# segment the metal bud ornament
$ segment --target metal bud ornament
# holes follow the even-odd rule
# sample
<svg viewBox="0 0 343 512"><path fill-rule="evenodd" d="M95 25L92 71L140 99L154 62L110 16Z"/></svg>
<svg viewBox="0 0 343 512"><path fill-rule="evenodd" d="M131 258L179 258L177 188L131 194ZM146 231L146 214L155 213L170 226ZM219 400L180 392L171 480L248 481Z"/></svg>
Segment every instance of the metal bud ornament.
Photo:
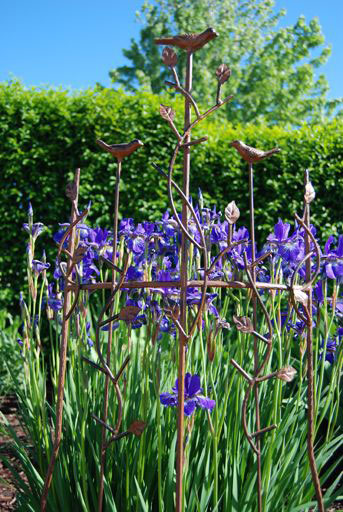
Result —
<svg viewBox="0 0 343 512"><path fill-rule="evenodd" d="M314 199L316 194L311 182L310 182L305 185L305 193L304 197L306 204L310 204Z"/></svg>
<svg viewBox="0 0 343 512"><path fill-rule="evenodd" d="M165 47L162 53L162 59L164 63L166 66L175 67L178 61L178 59L177 55L173 49L169 47Z"/></svg>
<svg viewBox="0 0 343 512"><path fill-rule="evenodd" d="M237 329L238 330L244 333L250 333L254 331L253 323L252 322L250 318L243 316L237 316L233 315L233 320Z"/></svg>
<svg viewBox="0 0 343 512"><path fill-rule="evenodd" d="M168 120L166 121L171 122L174 120L175 116L175 112L171 107L161 104L160 107L160 115L161 115L163 119Z"/></svg>
<svg viewBox="0 0 343 512"><path fill-rule="evenodd" d="M225 209L225 217L228 223L231 224L235 224L240 216L240 212L235 202L236 201L233 201L229 203Z"/></svg>
<svg viewBox="0 0 343 512"><path fill-rule="evenodd" d="M229 67L225 64L221 64L217 69L216 71L216 75L219 82L221 84L225 83L230 77L231 75L231 71Z"/></svg>

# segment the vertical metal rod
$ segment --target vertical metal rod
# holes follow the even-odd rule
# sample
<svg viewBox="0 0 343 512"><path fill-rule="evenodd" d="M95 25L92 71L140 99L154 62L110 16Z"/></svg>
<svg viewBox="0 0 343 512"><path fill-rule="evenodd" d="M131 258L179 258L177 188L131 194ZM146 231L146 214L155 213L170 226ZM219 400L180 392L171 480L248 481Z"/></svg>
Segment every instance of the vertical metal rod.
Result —
<svg viewBox="0 0 343 512"><path fill-rule="evenodd" d="M307 292L308 298L308 304L307 308L308 312L307 339L307 368L308 388L307 392L308 408L307 416L308 420L307 447L312 479L315 489L318 506L320 512L325 512L321 487L315 460L314 449L314 391L313 368L313 361L312 316L312 287L310 287ZM305 224L310 230L310 205L305 202ZM311 260L309 257L306 261L306 281L311 281ZM307 232L305 232L305 254L307 255L311 251L310 244L310 238ZM309 180L309 171L305 171L304 181L305 187Z"/></svg>
<svg viewBox="0 0 343 512"><path fill-rule="evenodd" d="M176 512L182 512L183 494L183 473L184 451L184 390L185 368L185 351L187 339L181 332L179 335L179 354L178 377L178 414L177 437L176 487ZM187 284L187 266L188 260L187 239L183 232L181 246L181 258L180 277L181 283L180 304L181 308L180 317L180 323L186 333L186 306ZM184 147L183 170L183 193L188 199L189 195L190 152L190 146ZM190 92L192 87L192 53L188 51L187 58L185 88L186 92ZM184 127L186 131L191 122L191 102L185 97L185 104ZM182 222L187 231L188 217L188 212L186 203L183 199L182 206ZM185 138L185 143L190 142L191 138L190 132Z"/></svg>
<svg viewBox="0 0 343 512"><path fill-rule="evenodd" d="M121 159L118 159L118 164L117 166L116 177L114 207L113 242L112 247L113 247L112 260L113 265L116 265L116 256L118 232L119 195L120 191L121 163ZM104 425L102 427L101 452L101 456L100 479L98 501L98 512L102 511L103 504L104 482L104 475L106 459L106 429ZM103 416L102 420L106 425L108 414L109 381L110 381L109 373L106 373L104 395ZM113 335L112 326L112 321L108 325L109 330L108 333L108 341L106 357L106 362L107 366L110 366L111 355ZM113 268L112 273L112 292L116 284L116 278L115 271ZM113 316L113 302L109 312L109 316Z"/></svg>
<svg viewBox="0 0 343 512"><path fill-rule="evenodd" d="M251 257L252 262L254 262L256 258L255 249L255 236L254 213L254 201L253 178L253 168L252 163L249 163L249 184L250 206L250 232L252 248ZM258 512L262 512L262 486L261 463L260 440L259 435L256 439L257 457L257 481L258 503ZM260 431L261 427L260 422L259 393L258 392L258 383L255 383L254 389L256 422L256 431ZM258 361L258 338L254 335L254 372L256 378L259 366ZM257 331L257 299L253 290L252 289L253 321L254 330ZM256 283L256 266L254 265L251 270L251 274L253 282Z"/></svg>
<svg viewBox="0 0 343 512"><path fill-rule="evenodd" d="M46 512L48 494L51 483L54 467L57 458L61 440L63 412L64 389L67 355L67 350L69 330L69 319L67 317L71 302L71 291L68 287L68 277L65 277L65 286L63 310L63 317L61 334L60 363L58 383L58 389L56 409L56 415L55 436L53 449L45 479L41 500L41 512ZM74 182L76 193L75 199L72 203L70 223L73 223L77 217L77 209L79 189L80 173L79 167L75 173ZM73 255L75 247L75 239L76 227L74 227L71 232L68 244L68 248L69 254ZM68 256L66 276L70 276L69 275L72 264L72 258Z"/></svg>

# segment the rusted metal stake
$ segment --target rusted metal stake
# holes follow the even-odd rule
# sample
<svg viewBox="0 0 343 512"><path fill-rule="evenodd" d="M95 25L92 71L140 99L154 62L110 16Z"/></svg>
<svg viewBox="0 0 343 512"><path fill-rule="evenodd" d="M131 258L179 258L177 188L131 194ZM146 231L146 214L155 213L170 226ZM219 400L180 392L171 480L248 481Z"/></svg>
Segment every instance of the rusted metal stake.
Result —
<svg viewBox="0 0 343 512"><path fill-rule="evenodd" d="M45 479L44 485L41 498L41 512L46 512L48 494L51 483L54 467L57 458L61 440L63 412L64 388L67 357L67 351L69 328L69 316L68 314L71 302L71 290L66 290L64 294L63 314L63 318L61 336L60 359L60 364L58 384L58 391L56 409L56 420L54 445ZM73 223L77 217L77 209L80 175L80 168L75 171L74 188L76 192L76 196L72 203L70 223ZM74 226L71 232L68 244L68 254L66 277L71 272L71 268L73 264L72 257L75 247L75 237L76 227ZM68 280L68 276L65 279L65 286L67 289Z"/></svg>
<svg viewBox="0 0 343 512"><path fill-rule="evenodd" d="M184 451L184 390L185 368L185 353L187 338L180 332L179 339L179 354L178 377L178 414L177 437L176 487L176 512L182 512L183 492L183 473ZM180 322L185 332L187 330L186 321L187 268L188 259L187 242L187 238L183 232L181 246L181 262L180 273L181 285L180 304L181 308L180 315ZM187 198L189 194L190 153L190 146L186 145L183 149L184 153L183 164L183 193ZM186 92L191 92L192 82L192 52L187 52L187 58L185 88ZM186 96L185 101L184 130L186 131L191 122L191 103ZM188 210L186 202L183 199L182 206L182 223L187 231ZM191 136L190 131L185 140L186 144L190 142Z"/></svg>
<svg viewBox="0 0 343 512"><path fill-rule="evenodd" d="M98 512L101 512L103 507L104 479L104 475L106 459L106 427L103 425L107 423L108 409L109 387L110 377L108 373L106 373L104 394L103 417L102 435L101 444L101 451L100 455L101 459L100 476L98 502ZM118 158L115 189L114 208L113 240L112 264L116 266L116 256L118 232L119 195L120 193L120 183L122 160ZM111 356L113 335L112 322L110 322L108 326L109 327L108 336L108 341L106 357L106 363L109 368ZM116 285L116 277L115 270L112 270L112 292ZM113 302L110 308L109 316L113 316Z"/></svg>
<svg viewBox="0 0 343 512"><path fill-rule="evenodd" d="M313 348L312 331L313 327L312 322L312 286L310 286L307 291L308 298L307 311L307 367L308 389L307 393L308 407L307 415L308 419L307 448L313 484L314 484L318 507L320 512L325 512L321 487L318 472L316 466L314 451L314 391L313 368ZM309 230L310 228L310 204L305 202L305 224ZM309 257L306 261L306 282L311 281L311 260ZM307 231L305 231L305 251L306 255L311 252L309 235ZM309 171L306 169L304 178L305 186L309 181Z"/></svg>
<svg viewBox="0 0 343 512"><path fill-rule="evenodd" d="M253 168L252 163L249 163L249 184L250 206L250 233L252 249L251 252L251 261L255 262L256 255L255 246L255 236L254 213L254 201L253 178ZM261 463L260 440L259 435L256 439L256 444L257 452L256 450L257 462L257 481L258 503L258 512L262 512L262 486ZM259 398L258 387L258 383L256 383L254 388L256 423L256 431L261 431L260 418ZM259 368L258 357L258 338L254 335L254 375L257 376ZM252 295L253 315L253 322L254 330L257 331L257 300L254 291ZM256 266L252 265L251 274L254 285L256 280Z"/></svg>

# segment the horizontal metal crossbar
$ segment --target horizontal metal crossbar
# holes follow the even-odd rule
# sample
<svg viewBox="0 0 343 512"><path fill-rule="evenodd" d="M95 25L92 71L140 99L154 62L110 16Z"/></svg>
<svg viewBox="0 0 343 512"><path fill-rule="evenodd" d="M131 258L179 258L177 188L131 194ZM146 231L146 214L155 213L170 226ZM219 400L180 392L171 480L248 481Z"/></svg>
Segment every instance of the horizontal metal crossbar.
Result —
<svg viewBox="0 0 343 512"><path fill-rule="evenodd" d="M131 289L138 288L181 288L181 281L129 281L122 284L121 288L127 288ZM238 281L231 281L227 282L219 280L209 280L206 287L224 288L247 289L252 289L251 283ZM110 289L116 284L111 282L105 282L101 283L91 283L78 285L76 284L67 286L67 290L74 290L79 287L82 290ZM257 282L255 284L257 289L274 290L281 290L286 291L290 289L287 285L275 283ZM191 280L187 282L187 287L200 287L204 286L204 281L200 280ZM302 286L295 285L294 289L302 289Z"/></svg>

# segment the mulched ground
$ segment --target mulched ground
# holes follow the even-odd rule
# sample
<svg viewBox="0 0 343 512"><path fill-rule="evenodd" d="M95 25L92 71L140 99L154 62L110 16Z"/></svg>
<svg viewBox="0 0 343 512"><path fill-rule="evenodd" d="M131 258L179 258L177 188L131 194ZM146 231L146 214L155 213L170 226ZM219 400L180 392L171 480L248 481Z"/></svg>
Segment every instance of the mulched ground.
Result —
<svg viewBox="0 0 343 512"><path fill-rule="evenodd" d="M15 489L11 483L11 474L0 459L0 511L10 511L15 510L16 500L16 494ZM3 398L0 398L0 410L10 424L15 430L18 437L24 438L25 434L20 426L17 416L17 403L14 395L9 395ZM0 453L8 458L12 462L16 462L10 447L9 438L0 435ZM18 466L19 474L23 477L23 473ZM3 483L3 479L7 481L7 485Z"/></svg>
<svg viewBox="0 0 343 512"><path fill-rule="evenodd" d="M0 460L0 512L15 511L16 507L16 493L15 489L11 483L11 473ZM24 432L20 426L17 415L17 403L14 395L9 395L0 399L0 410L10 424L15 430L18 437L25 438ZM10 448L9 438L0 435L0 454L6 456L11 462L15 462L15 458L14 458ZM340 502L334 503L327 512L343 511L343 503L341 500ZM22 477L23 473L18 466L18 471ZM4 480L9 483L5 484L1 481L5 479Z"/></svg>

